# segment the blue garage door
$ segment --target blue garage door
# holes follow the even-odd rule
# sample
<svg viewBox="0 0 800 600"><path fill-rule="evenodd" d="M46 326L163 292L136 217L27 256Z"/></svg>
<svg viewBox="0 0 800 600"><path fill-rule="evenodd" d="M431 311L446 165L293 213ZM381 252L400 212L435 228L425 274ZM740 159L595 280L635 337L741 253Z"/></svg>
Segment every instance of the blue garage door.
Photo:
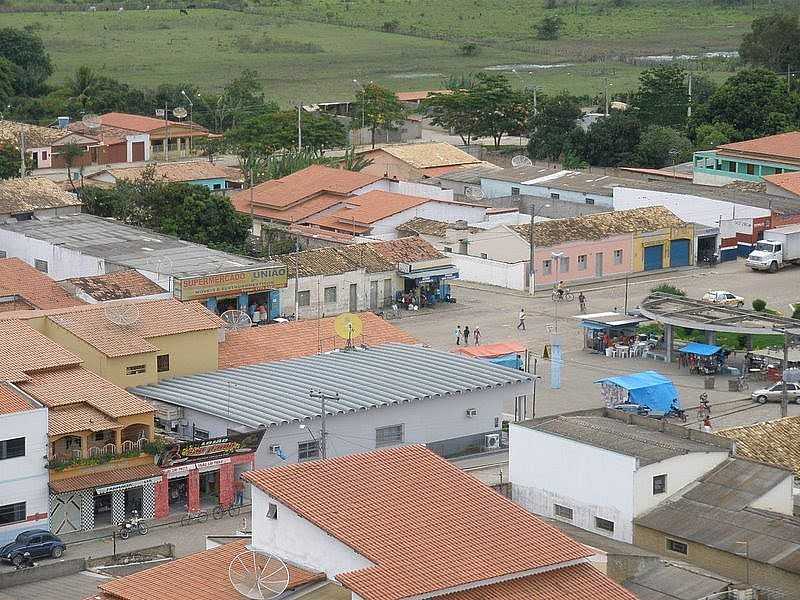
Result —
<svg viewBox="0 0 800 600"><path fill-rule="evenodd" d="M663 245L659 244L660 245L649 246L645 248L644 257L644 271L663 269Z"/></svg>
<svg viewBox="0 0 800 600"><path fill-rule="evenodd" d="M672 240L670 244L670 266L672 267L689 266L689 239L678 239L676 240Z"/></svg>

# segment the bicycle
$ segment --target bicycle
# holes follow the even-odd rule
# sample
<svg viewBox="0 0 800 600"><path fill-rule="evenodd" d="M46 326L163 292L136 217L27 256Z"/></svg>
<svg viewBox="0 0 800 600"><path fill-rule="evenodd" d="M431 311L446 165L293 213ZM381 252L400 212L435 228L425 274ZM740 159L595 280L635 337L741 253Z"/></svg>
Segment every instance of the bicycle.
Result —
<svg viewBox="0 0 800 600"><path fill-rule="evenodd" d="M704 421L708 418L710 418L711 412L711 406L708 400L708 395L704 393L700 395L700 403L697 410L697 421Z"/></svg>
<svg viewBox="0 0 800 600"><path fill-rule="evenodd" d="M551 299L555 302L564 301L569 302L573 301L575 297L573 293L568 290L564 290L563 294L559 294L557 290L553 290L551 294Z"/></svg>
<svg viewBox="0 0 800 600"><path fill-rule="evenodd" d="M747 376L743 374L737 378L737 391L740 392L744 391L749 390L749 383L747 379Z"/></svg>
<svg viewBox="0 0 800 600"><path fill-rule="evenodd" d="M189 511L181 517L181 521L180 522L181 526L187 526L192 525L195 520L201 523L205 523L208 519L209 515L207 510L200 510L195 512Z"/></svg>
<svg viewBox="0 0 800 600"><path fill-rule="evenodd" d="M235 517L239 515L241 511L241 505L237 504L234 502L227 506L227 507L220 504L214 507L212 514L214 519L217 520L221 519L226 513L231 517Z"/></svg>

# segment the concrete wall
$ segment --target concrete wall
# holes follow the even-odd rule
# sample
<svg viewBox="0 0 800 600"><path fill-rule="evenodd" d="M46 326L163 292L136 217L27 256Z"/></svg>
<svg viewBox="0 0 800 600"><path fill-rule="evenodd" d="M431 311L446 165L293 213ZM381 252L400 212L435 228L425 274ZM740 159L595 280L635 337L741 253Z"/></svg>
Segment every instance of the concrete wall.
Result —
<svg viewBox="0 0 800 600"><path fill-rule="evenodd" d="M631 543L633 536L635 458L619 454L511 423L509 430L509 473L514 501L533 513L555 518L554 503L573 509L573 519L569 522L578 527ZM613 534L595 527L595 516L612 521L615 525Z"/></svg>
<svg viewBox="0 0 800 600"><path fill-rule="evenodd" d="M486 198L493 198L507 196L512 196L512 188L519 189L519 194L545 198L551 198L585 205L590 204L609 207L613 205L613 198L610 190L603 192L583 192L561 189L554 187L559 179L553 179L550 186L547 181L541 181L534 184L526 184L495 179L488 177L481 177L481 188ZM591 199L595 202L586 202ZM553 197L554 193L558 196Z"/></svg>
<svg viewBox="0 0 800 600"><path fill-rule="evenodd" d="M572 282L595 279L609 275L622 274L631 271L631 237L628 233L599 240L580 240L549 247L536 247L535 252L535 282L537 286L554 284L559 281ZM597 269L597 254L602 254L602 274ZM622 250L621 262L615 264L614 253L618 250ZM585 268L581 268L578 260L579 256L586 256ZM545 272L544 263L549 260L551 266L549 274ZM557 259L552 258L552 253L563 253L563 258ZM563 271L564 258L568 258L568 271Z"/></svg>
<svg viewBox="0 0 800 600"><path fill-rule="evenodd" d="M106 274L104 260L95 257L87 256L73 250L51 244L46 241L26 237L20 233L14 232L4 229L0 229L0 250L5 251L8 257L17 257L34 267L36 259L48 261L48 275L55 280Z"/></svg>
<svg viewBox="0 0 800 600"><path fill-rule="evenodd" d="M374 566L372 562L363 557L328 533L316 526L253 485L252 490L252 543L255 548L275 555L307 569L325 573L329 579L334 579L336 575ZM270 503L277 506L277 519L267 518ZM350 507L342 506L341 510L350 510Z"/></svg>
<svg viewBox="0 0 800 600"><path fill-rule="evenodd" d="M370 233L370 237L380 239L395 239L400 237L395 228L417 217L421 217L450 223L460 220L470 222L483 220L485 216L485 208L471 205L453 202L442 202L432 201L397 213L375 223Z"/></svg>
<svg viewBox="0 0 800 600"><path fill-rule="evenodd" d="M519 383L496 388L389 406L327 417L326 427L329 433L327 457L343 456L375 449L375 430L380 427L404 424L404 444L425 443L481 434L498 430L500 425L495 423L502 415L504 405L512 405L516 397L531 394L531 383ZM308 428L319 438L320 419L316 418L305 422L307 429L300 429L298 422L269 428L256 455L256 467L261 468L298 461L298 443L312 440ZM241 428L240 424L189 409L183 411L188 425L187 432L191 433L191 426L208 431L211 437L226 434L228 429ZM284 462L268 448L277 443L289 457ZM466 417L467 408L477 408L478 414L473 417Z"/></svg>
<svg viewBox="0 0 800 600"><path fill-rule="evenodd" d="M382 179L352 192L355 195L361 195L369 191L378 190L418 197L422 197L440 200L453 200L454 194L452 190L442 189L436 186L422 183L406 181L398 181L387 179Z"/></svg>
<svg viewBox="0 0 800 600"><path fill-rule="evenodd" d="M527 285L527 272L528 266L527 262L508 263L459 254L447 253L453 264L459 269L459 280L475 282L506 288L520 290L525 290Z"/></svg>
<svg viewBox="0 0 800 600"><path fill-rule="evenodd" d="M794 507L793 500L793 476L788 473L785 479L766 494L749 505L753 508L761 509L784 514L789 516L793 516Z"/></svg>
<svg viewBox="0 0 800 600"><path fill-rule="evenodd" d="M0 526L0 545L10 541L20 532L26 529L39 528L48 529L49 498L48 485L48 472L45 468L45 457L47 453L48 416L46 408L38 408L27 411L0 415L0 440L25 437L25 456L0 460L0 506L26 501L26 521Z"/></svg>
<svg viewBox="0 0 800 600"><path fill-rule="evenodd" d="M529 260L530 248L528 242L515 232L506 226L502 225L494 228L468 235L468 255L480 257L485 254L487 259L508 263L516 263Z"/></svg>

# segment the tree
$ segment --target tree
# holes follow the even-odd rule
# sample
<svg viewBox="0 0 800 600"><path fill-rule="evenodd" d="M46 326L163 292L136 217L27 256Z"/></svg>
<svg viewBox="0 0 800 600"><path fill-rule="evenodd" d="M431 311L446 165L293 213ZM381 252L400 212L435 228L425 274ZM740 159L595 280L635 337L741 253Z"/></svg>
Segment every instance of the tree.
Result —
<svg viewBox="0 0 800 600"><path fill-rule="evenodd" d="M0 179L4 179L16 177L20 174L21 159L19 149L12 145L7 144L5 145L0 145Z"/></svg>
<svg viewBox="0 0 800 600"><path fill-rule="evenodd" d="M735 128L729 124L724 122L713 122L715 123L703 124L696 128L695 133L695 144L698 149L703 150L712 149L718 146L731 142L736 134Z"/></svg>
<svg viewBox="0 0 800 600"><path fill-rule="evenodd" d="M793 14L787 11L757 18L751 23L751 32L744 35L739 52L742 59L752 65L782 72L786 71L789 66L800 64L800 26L797 13Z"/></svg>
<svg viewBox="0 0 800 600"><path fill-rule="evenodd" d="M740 140L755 138L776 133L781 130L784 124L794 121L793 116L796 109L796 97L787 94L785 81L770 71L757 69L741 71L728 79L716 90L709 100L709 115L713 115L714 120L728 123L736 129L736 138Z"/></svg>
<svg viewBox="0 0 800 600"><path fill-rule="evenodd" d="M680 132L670 127L653 125L645 129L636 148L636 161L641 167L660 168L673 164L673 159L675 164L686 161L691 159L693 149L690 140Z"/></svg>
<svg viewBox="0 0 800 600"><path fill-rule="evenodd" d="M406 110L393 92L377 84L371 82L358 93L352 107L353 114L352 127L355 129L363 125L371 130L371 142L373 150L375 146L375 134L378 128L382 128L391 130L399 127L406 115Z"/></svg>
<svg viewBox="0 0 800 600"><path fill-rule="evenodd" d="M8 104L10 99L14 95L16 87L17 69L15 65L5 58L0 57L0 112Z"/></svg>
<svg viewBox="0 0 800 600"><path fill-rule="evenodd" d="M473 104L473 97L467 89L454 88L450 93L439 93L429 96L423 103L423 107L430 116L433 124L447 129L459 136L465 145L469 145L473 137L478 136L478 127L479 117L477 109Z"/></svg>
<svg viewBox="0 0 800 600"><path fill-rule="evenodd" d="M635 152L641 136L641 126L637 118L628 112L612 111L610 115L593 123L585 133L579 129L574 132L571 137L571 144L576 154L592 165L601 166L619 166L633 163L635 159Z"/></svg>
<svg viewBox="0 0 800 600"><path fill-rule="evenodd" d="M237 125L241 120L260 114L278 111L279 107L273 102L266 100L263 94L257 72L250 70L245 70L239 76L228 83L219 95L198 94L195 111L198 116L196 120L217 132L222 132Z"/></svg>
<svg viewBox="0 0 800 600"><path fill-rule="evenodd" d="M4 58L17 66L17 76L15 80L15 94L23 96L38 96L46 90L45 82L54 71L48 54L40 37L28 30L9 28L2 28L0 32L0 58Z"/></svg>
<svg viewBox="0 0 800 600"><path fill-rule="evenodd" d="M296 147L298 143L297 128L297 111L292 110L261 114L247 119L226 133L225 139L229 146L236 149L238 153L254 153L269 154L278 150ZM302 142L303 147L318 151L330 148L346 146L347 142L345 129L338 121L328 115L304 113L301 118Z"/></svg>
<svg viewBox="0 0 800 600"><path fill-rule="evenodd" d="M576 123L581 115L580 103L577 98L564 92L556 96L542 98L538 105L538 113L531 118L529 123L530 139L528 145L528 152L532 158L558 160L567 149L569 134L577 127Z"/></svg>
<svg viewBox="0 0 800 600"><path fill-rule="evenodd" d="M478 73L475 77L475 81L472 87L468 90L469 106L477 116L476 129L476 134L492 137L496 149L500 147L502 138L505 134L521 129L527 121L529 108L529 99L527 94L514 90L506 76L499 73Z"/></svg>
<svg viewBox="0 0 800 600"><path fill-rule="evenodd" d="M685 70L680 66L669 64L660 65L645 70L639 75L640 85L634 96L634 103L638 110L639 119L643 126L657 125L680 128L685 124L687 117L688 99L688 88Z"/></svg>
<svg viewBox="0 0 800 600"><path fill-rule="evenodd" d="M560 17L554 16L547 16L534 26L535 27L537 38L541 40L557 40L560 36L564 21Z"/></svg>
<svg viewBox="0 0 800 600"><path fill-rule="evenodd" d="M78 159L82 157L86 154L86 150L82 147L75 144L69 144L62 146L59 152L63 160L67 170L68 179L74 192L78 193L72 176L72 171Z"/></svg>
<svg viewBox="0 0 800 600"><path fill-rule="evenodd" d="M339 163L340 167L346 170L356 172L360 171L374 163L374 159L367 158L362 155L356 154L354 146L346 149L343 158Z"/></svg>

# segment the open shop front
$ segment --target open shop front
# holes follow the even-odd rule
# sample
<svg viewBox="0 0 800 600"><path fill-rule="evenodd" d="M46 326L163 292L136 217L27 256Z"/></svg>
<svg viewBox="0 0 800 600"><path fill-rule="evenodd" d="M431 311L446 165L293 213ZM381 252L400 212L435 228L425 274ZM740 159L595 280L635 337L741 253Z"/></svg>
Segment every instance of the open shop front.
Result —
<svg viewBox="0 0 800 600"><path fill-rule="evenodd" d="M708 375L713 375L721 372L726 360L727 354L722 347L714 345L695 342L691 342L678 350L679 356L678 360L680 368L688 368L691 374Z"/></svg>
<svg viewBox="0 0 800 600"><path fill-rule="evenodd" d="M643 317L633 316L615 312L604 312L577 316L584 333L583 338L583 347L585 351L611 356L616 354L616 349L627 349L630 355L641 354L646 348L647 344L641 344L642 341L637 333L638 325L649 320Z"/></svg>
<svg viewBox="0 0 800 600"><path fill-rule="evenodd" d="M458 278L458 269L450 263L449 258L440 258L410 263L400 263L397 268L404 279L404 288L402 292L398 291L396 300L398 304L406 308L431 306L443 302L454 302L448 281Z"/></svg>

